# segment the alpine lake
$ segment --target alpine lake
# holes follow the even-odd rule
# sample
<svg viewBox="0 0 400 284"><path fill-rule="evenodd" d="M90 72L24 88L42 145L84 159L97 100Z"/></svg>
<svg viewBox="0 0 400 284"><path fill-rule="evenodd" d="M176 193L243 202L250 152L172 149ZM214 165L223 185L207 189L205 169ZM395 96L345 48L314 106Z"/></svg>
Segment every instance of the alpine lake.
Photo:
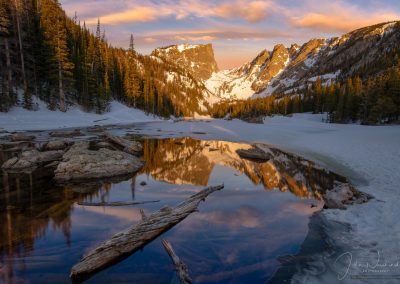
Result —
<svg viewBox="0 0 400 284"><path fill-rule="evenodd" d="M283 260L298 253L308 233L310 217L325 205L320 195L338 182L345 182L346 179L298 156L270 147L271 159L264 161L241 158L236 151L240 149L251 149L252 145L225 141L199 140L188 137L175 138L145 137L118 130L118 134L132 140L139 140L143 146L141 157L146 163L139 172L128 176L69 184L58 184L54 179L54 164L21 173L1 172L0 180L0 283L71 283L70 274L72 266L78 262L84 254L115 234L141 222L143 209L145 214L150 214L165 206L173 207L208 186L224 184L224 188L211 194L205 201L200 203L198 210L131 255L94 275L84 283L179 283L171 261L162 244L163 239L170 241L179 257L187 266L193 283L265 283L272 279L281 283L290 280L291 272L276 274L283 264ZM12 157L20 154L13 143L7 143L0 149L0 165ZM87 206L88 203L130 202L155 201L136 205L116 206ZM48 131L34 133L37 141L47 139ZM97 136L91 134L87 136L68 138L72 141L85 139L96 140Z"/></svg>

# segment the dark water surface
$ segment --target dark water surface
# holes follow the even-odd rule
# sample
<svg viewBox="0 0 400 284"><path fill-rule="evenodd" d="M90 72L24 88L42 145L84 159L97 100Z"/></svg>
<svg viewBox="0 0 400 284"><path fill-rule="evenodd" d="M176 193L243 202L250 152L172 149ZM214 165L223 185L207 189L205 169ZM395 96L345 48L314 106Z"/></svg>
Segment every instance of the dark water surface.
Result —
<svg viewBox="0 0 400 284"><path fill-rule="evenodd" d="M312 163L272 148L273 159L263 163L241 159L235 151L241 148L248 149L251 145L220 141L202 141L189 138L174 139L144 139L144 156L147 165L139 174L123 179L76 185L58 186L52 180L53 168L40 169L29 174L2 174L0 186L0 283L70 283L69 274L71 268L85 252L120 231L140 221L139 207L150 213L166 205L173 206L208 185L225 184L224 189L209 196L206 201L200 204L199 210L128 258L92 277L87 283L169 283L176 278L171 262L161 243L161 239L168 239L181 259L187 264L191 276L195 283L265 283L280 266L278 258L283 255L296 254L307 234L310 215L321 208L320 194L332 185L337 176L315 167ZM76 202L127 201L161 200L160 202L135 206L113 207L98 207L80 206ZM0 162L8 157L6 152L1 152Z"/></svg>

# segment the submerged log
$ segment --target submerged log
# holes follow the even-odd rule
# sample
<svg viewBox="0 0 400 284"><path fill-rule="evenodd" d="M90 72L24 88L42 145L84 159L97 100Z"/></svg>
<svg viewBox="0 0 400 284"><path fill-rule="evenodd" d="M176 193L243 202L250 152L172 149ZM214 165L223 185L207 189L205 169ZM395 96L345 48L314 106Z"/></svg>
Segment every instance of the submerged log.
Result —
<svg viewBox="0 0 400 284"><path fill-rule="evenodd" d="M109 133L105 132L105 135L107 139L116 144L122 147L124 152L134 155L136 155L142 152L143 151L143 147L141 143L136 141L130 141L121 137L116 136L112 135Z"/></svg>
<svg viewBox="0 0 400 284"><path fill-rule="evenodd" d="M127 257L143 247L161 234L180 222L193 212L197 210L199 203L212 193L223 188L223 185L213 187L209 187L188 198L174 208L164 207L157 211L147 216L143 219L138 224L131 227L126 230L116 234L111 239L104 242L96 248L87 254L72 268L70 276L73 282L80 282L89 278L94 274L118 262L122 259Z"/></svg>
<svg viewBox="0 0 400 284"><path fill-rule="evenodd" d="M188 269L185 263L181 261L179 257L176 254L171 244L168 240L163 240L162 242L165 249L169 255L173 263L181 284L188 284L192 283L192 280L189 275Z"/></svg>
<svg viewBox="0 0 400 284"><path fill-rule="evenodd" d="M126 201L107 202L78 202L78 205L85 206L119 206L138 205L143 204L160 202L160 200L150 200L148 201L136 201L138 202L130 201L132 202Z"/></svg>

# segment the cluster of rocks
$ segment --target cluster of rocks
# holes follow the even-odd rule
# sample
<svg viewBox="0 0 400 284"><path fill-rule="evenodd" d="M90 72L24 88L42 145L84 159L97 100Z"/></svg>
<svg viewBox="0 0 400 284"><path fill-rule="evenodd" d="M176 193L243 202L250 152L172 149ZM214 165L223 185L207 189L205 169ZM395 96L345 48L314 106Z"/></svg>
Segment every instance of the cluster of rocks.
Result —
<svg viewBox="0 0 400 284"><path fill-rule="evenodd" d="M7 160L1 165L1 169L10 173L15 173L32 172L33 170L51 165L55 168L55 180L60 183L87 180L91 180L121 176L131 174L136 172L144 166L144 162L137 157L143 149L141 143L128 140L105 133L105 140L95 141L80 141L76 142L68 140L52 140L44 142L39 142L35 141L35 136L22 133L15 133L5 137L6 144L14 149L17 155ZM84 135L78 130L64 131L50 132L48 136L63 139L59 137L69 138Z"/></svg>
<svg viewBox="0 0 400 284"><path fill-rule="evenodd" d="M365 203L373 197L365 193L359 191L350 184L348 183L336 183L333 189L327 190L322 196L324 203L324 208L337 209L346 209L346 205L357 204Z"/></svg>

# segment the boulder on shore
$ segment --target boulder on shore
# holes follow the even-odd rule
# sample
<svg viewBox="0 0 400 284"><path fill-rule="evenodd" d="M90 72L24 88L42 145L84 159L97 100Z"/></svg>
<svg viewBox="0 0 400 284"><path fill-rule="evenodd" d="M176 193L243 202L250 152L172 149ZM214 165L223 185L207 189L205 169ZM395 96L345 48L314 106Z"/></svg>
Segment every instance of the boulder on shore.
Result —
<svg viewBox="0 0 400 284"><path fill-rule="evenodd" d="M59 182L64 182L80 180L89 180L101 178L107 178L135 173L144 166L144 162L138 158L130 154L124 152L101 148L98 151L90 150L88 141L81 141L76 143L64 154L63 159L58 166L55 172L55 179Z"/></svg>
<svg viewBox="0 0 400 284"><path fill-rule="evenodd" d="M322 196L324 201L324 208L335 209L346 209L346 205L355 204L353 203L360 204L366 202L373 197L357 190L351 185L348 183L336 183L334 188L328 191Z"/></svg>
<svg viewBox="0 0 400 284"><path fill-rule="evenodd" d="M14 133L8 136L9 140L13 142L31 141L34 140L35 136L31 135L28 135L24 133L20 133L16 132L18 133Z"/></svg>
<svg viewBox="0 0 400 284"><path fill-rule="evenodd" d="M44 145L43 149L46 151L63 150L64 150L68 147L72 145L73 143L72 141L56 140L52 140L54 141L50 141Z"/></svg>

